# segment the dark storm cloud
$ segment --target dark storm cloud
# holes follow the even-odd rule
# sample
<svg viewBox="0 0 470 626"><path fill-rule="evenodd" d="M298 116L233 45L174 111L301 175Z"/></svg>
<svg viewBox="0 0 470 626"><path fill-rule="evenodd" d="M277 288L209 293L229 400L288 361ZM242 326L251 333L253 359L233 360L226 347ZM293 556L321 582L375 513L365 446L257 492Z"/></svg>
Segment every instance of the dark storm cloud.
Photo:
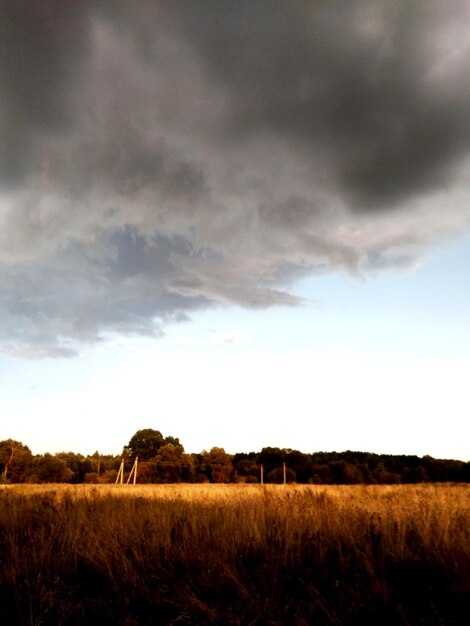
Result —
<svg viewBox="0 0 470 626"><path fill-rule="evenodd" d="M29 168L34 167L34 153L42 133L66 132L73 123L73 116L68 110L74 105L69 100L69 91L86 56L88 19L84 3L64 2L36 2L32 0L6 1L0 6L1 38L0 73L1 86L2 148L0 166L0 179L4 184L21 183Z"/></svg>
<svg viewBox="0 0 470 626"><path fill-rule="evenodd" d="M266 2L214 2L193 4L191 14L185 6L178 15L184 34L202 60L202 64L214 83L223 86L231 96L232 102L224 131L235 141L263 132L291 139L305 158L322 156L337 178L341 191L354 206L374 210L410 194L444 184L454 161L468 148L470 92L462 86L469 83L468 49L454 62L450 76L439 76L439 67L460 43L450 40L460 18L468 19L468 8L464 2L360 2L294 3L273 1L269 10ZM439 39L444 35L450 38L444 42Z"/></svg>
<svg viewBox="0 0 470 626"><path fill-rule="evenodd" d="M134 333L158 336L166 323L186 319L195 309L234 304L252 308L299 304L287 290L299 277L336 270L363 272L412 265L429 246L469 226L467 165L470 148L470 47L467 42L470 8L467 2L334 1L330 2L232 1L73 2L14 0L2 2L0 73L2 132L0 166L0 342L8 353L35 356L73 354L79 341L98 341L108 333Z"/></svg>

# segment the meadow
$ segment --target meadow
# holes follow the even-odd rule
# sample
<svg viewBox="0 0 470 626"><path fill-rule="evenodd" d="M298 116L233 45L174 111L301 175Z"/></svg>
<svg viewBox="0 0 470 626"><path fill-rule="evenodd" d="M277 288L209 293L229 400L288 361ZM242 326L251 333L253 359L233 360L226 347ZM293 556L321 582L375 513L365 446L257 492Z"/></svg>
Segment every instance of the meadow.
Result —
<svg viewBox="0 0 470 626"><path fill-rule="evenodd" d="M216 625L284 625L288 626L335 625L467 625L470 613L470 484L304 486L294 485L204 485L117 485L5 485L0 487L0 622L3 626L78 625Z"/></svg>

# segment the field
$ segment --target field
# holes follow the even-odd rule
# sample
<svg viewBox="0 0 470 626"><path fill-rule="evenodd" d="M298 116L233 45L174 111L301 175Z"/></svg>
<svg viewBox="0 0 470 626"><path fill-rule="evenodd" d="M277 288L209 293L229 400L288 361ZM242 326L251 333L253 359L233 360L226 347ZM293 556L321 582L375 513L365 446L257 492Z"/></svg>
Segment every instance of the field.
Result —
<svg viewBox="0 0 470 626"><path fill-rule="evenodd" d="M288 626L335 625L377 626L427 624L446 625L470 623L470 486L452 484L379 486L259 486L255 485L41 486L0 486L0 623L4 625L201 625L284 625Z"/></svg>

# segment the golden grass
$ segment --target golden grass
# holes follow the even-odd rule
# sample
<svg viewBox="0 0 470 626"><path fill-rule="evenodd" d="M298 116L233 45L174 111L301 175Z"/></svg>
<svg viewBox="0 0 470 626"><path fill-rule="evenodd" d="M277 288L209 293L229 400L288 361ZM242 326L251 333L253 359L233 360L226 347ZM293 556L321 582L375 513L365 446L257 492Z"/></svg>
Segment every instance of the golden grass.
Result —
<svg viewBox="0 0 470 626"><path fill-rule="evenodd" d="M47 485L9 485L0 487L0 562L2 566L1 589L8 594L0 609L1 624L211 624L216 625L243 624L458 624L470 591L470 485L395 485L308 486L206 485Z"/></svg>

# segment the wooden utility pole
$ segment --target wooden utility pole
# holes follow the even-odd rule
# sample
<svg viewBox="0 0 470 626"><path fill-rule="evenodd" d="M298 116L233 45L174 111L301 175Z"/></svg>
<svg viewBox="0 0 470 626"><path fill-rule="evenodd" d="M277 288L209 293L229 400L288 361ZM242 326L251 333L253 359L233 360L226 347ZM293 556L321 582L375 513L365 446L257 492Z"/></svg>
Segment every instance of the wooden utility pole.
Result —
<svg viewBox="0 0 470 626"><path fill-rule="evenodd" d="M115 484L123 484L124 474L124 460L122 459L121 463L116 479Z"/></svg>
<svg viewBox="0 0 470 626"><path fill-rule="evenodd" d="M261 484L264 484L264 468L262 464L260 466L260 480Z"/></svg>
<svg viewBox="0 0 470 626"><path fill-rule="evenodd" d="M287 481L286 480L286 464L284 461L283 466L283 484L285 485Z"/></svg>
<svg viewBox="0 0 470 626"><path fill-rule="evenodd" d="M133 479L133 483L135 486L137 479L137 478L138 458L139 457L136 457L132 468L128 478L125 484L129 484L131 480L131 478Z"/></svg>

